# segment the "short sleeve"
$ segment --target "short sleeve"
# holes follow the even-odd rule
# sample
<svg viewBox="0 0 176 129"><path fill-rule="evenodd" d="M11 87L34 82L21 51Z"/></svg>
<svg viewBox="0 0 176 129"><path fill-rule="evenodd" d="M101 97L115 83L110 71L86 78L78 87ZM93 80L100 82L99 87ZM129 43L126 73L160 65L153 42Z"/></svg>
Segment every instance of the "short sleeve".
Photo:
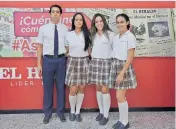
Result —
<svg viewBox="0 0 176 129"><path fill-rule="evenodd" d="M113 44L113 40L115 36L115 34L116 33L112 32L110 34L110 43Z"/></svg>
<svg viewBox="0 0 176 129"><path fill-rule="evenodd" d="M109 38L111 46L112 51L113 49L113 42L115 35L115 33L110 31L109 32Z"/></svg>
<svg viewBox="0 0 176 129"><path fill-rule="evenodd" d="M135 36L131 33L128 35L128 50L134 48L136 48L136 40Z"/></svg>
<svg viewBox="0 0 176 129"><path fill-rule="evenodd" d="M68 41L69 37L69 32L67 32L65 38L65 46L69 46L69 39Z"/></svg>
<svg viewBox="0 0 176 129"><path fill-rule="evenodd" d="M43 35L44 31L43 32L43 27L42 25L39 29L38 37L37 38L37 42L41 44L43 44L43 40L44 42L43 37L44 39Z"/></svg>

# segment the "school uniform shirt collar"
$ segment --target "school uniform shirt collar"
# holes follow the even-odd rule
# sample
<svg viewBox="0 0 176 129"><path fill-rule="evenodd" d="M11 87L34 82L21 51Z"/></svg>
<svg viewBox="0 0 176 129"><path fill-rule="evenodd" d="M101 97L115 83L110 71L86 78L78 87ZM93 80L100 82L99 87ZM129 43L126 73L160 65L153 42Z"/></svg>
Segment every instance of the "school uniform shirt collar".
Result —
<svg viewBox="0 0 176 129"><path fill-rule="evenodd" d="M61 23L60 21L58 24L53 24L51 21L50 24L51 24L54 29L55 27L55 25L57 25L57 28Z"/></svg>
<svg viewBox="0 0 176 129"><path fill-rule="evenodd" d="M98 34L98 31L95 35L95 38L100 38L104 36L104 33L101 35Z"/></svg>
<svg viewBox="0 0 176 129"><path fill-rule="evenodd" d="M83 31L81 31L78 35L75 31L74 29L72 32L73 33L77 36L79 36L83 34Z"/></svg>
<svg viewBox="0 0 176 129"><path fill-rule="evenodd" d="M126 35L130 33L130 30L129 30L125 32L124 35Z"/></svg>
<svg viewBox="0 0 176 129"><path fill-rule="evenodd" d="M125 35L128 35L130 32L130 30L127 31L123 34L120 36L120 33L118 37L120 38Z"/></svg>

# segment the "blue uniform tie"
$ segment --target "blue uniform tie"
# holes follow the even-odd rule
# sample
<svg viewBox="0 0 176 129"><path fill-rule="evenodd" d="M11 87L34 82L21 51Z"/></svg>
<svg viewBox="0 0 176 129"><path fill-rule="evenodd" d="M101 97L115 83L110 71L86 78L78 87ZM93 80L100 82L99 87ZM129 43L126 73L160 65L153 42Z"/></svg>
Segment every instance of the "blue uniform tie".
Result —
<svg viewBox="0 0 176 129"><path fill-rule="evenodd" d="M59 44L58 46L59 41L58 38L58 34L57 25L55 25L54 38L54 57L57 57L58 55L58 48Z"/></svg>

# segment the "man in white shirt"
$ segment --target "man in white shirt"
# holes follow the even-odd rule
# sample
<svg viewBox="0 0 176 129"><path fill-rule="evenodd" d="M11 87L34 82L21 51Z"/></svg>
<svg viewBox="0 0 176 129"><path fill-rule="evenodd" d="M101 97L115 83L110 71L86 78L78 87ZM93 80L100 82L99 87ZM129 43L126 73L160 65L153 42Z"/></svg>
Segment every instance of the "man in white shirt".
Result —
<svg viewBox="0 0 176 129"><path fill-rule="evenodd" d="M66 119L64 115L65 103L65 90L64 83L65 79L66 61L65 55L66 51L64 43L65 41L65 36L68 30L66 26L64 24L60 23L60 19L62 12L62 8L58 5L52 5L50 8L49 12L51 17L51 22L40 27L37 42L38 40L38 45L37 56L38 60L37 61L38 67L38 71L43 74L44 95L43 107L45 116L42 123L46 124L48 123L52 115L53 107L53 94L54 80L56 80L57 100L57 109L56 111L61 121L65 123Z"/></svg>

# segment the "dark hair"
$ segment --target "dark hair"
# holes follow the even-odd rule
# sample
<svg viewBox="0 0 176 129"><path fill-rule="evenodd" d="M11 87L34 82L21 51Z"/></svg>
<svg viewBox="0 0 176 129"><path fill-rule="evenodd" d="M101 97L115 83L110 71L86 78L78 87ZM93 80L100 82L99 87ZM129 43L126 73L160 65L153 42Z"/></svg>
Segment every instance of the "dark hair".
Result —
<svg viewBox="0 0 176 129"><path fill-rule="evenodd" d="M116 17L116 21L118 17L122 17L125 18L126 22L129 22L129 24L127 26L128 31L130 27L130 22L129 16L123 13L122 14L118 14Z"/></svg>
<svg viewBox="0 0 176 129"><path fill-rule="evenodd" d="M71 31L75 30L75 26L74 22L77 15L81 15L82 16L83 24L81 28L83 32L85 41L85 44L84 51L88 50L88 49L91 45L91 38L90 33L87 26L85 19L82 13L78 12L79 13L74 14L72 21L72 24Z"/></svg>
<svg viewBox="0 0 176 129"><path fill-rule="evenodd" d="M62 10L61 6L54 4L56 5L52 5L50 8L49 12L51 15L51 11L53 7L55 7L59 8L60 12L60 14L62 14Z"/></svg>
<svg viewBox="0 0 176 129"><path fill-rule="evenodd" d="M108 39L109 39L108 32L106 31L110 30L108 31L112 31L107 23L106 19L105 18L102 14L98 13L94 15L92 20L91 27L91 35L93 40L97 31L97 28L95 26L95 20L98 16L101 17L104 24L103 29L102 30L104 34L105 34Z"/></svg>

